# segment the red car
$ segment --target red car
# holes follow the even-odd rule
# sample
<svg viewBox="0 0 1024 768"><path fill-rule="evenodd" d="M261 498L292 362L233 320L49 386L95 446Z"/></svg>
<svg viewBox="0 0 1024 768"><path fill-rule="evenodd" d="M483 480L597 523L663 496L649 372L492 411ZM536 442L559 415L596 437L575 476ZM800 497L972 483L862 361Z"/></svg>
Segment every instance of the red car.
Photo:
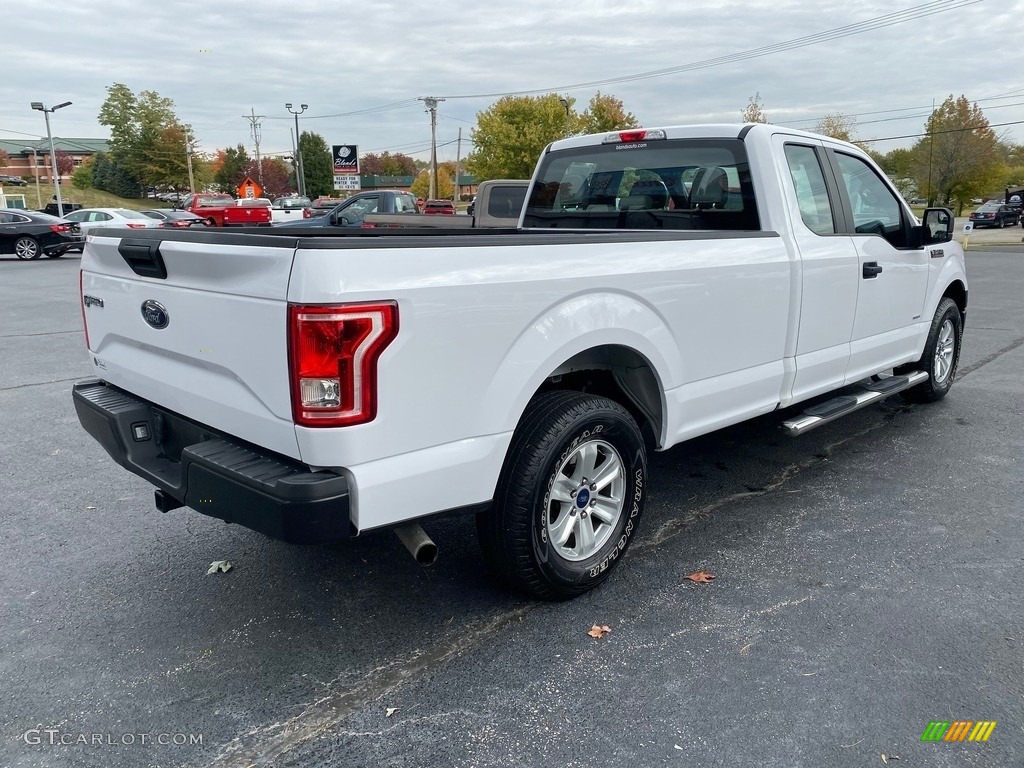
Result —
<svg viewBox="0 0 1024 768"><path fill-rule="evenodd" d="M456 211L454 203L450 200L427 200L425 204L422 213L427 214L454 215Z"/></svg>

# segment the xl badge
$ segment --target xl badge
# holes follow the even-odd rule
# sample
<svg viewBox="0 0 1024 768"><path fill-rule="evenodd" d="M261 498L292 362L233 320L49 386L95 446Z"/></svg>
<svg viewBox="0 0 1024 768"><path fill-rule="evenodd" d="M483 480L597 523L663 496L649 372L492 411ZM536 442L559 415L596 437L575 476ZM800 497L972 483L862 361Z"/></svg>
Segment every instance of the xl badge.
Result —
<svg viewBox="0 0 1024 768"><path fill-rule="evenodd" d="M145 322L155 329L161 329L166 328L169 322L169 315L165 307L155 300L146 300L141 306L141 312Z"/></svg>

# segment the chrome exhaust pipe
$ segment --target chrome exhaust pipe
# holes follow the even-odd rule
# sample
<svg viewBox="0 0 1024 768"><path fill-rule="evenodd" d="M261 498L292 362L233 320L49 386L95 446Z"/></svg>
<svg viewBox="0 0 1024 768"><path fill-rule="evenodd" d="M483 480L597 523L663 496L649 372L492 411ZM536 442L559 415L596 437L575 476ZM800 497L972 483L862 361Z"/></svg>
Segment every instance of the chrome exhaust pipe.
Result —
<svg viewBox="0 0 1024 768"><path fill-rule="evenodd" d="M438 552L437 547L420 525L413 523L394 528L395 533L418 563L423 566L431 566L436 560Z"/></svg>

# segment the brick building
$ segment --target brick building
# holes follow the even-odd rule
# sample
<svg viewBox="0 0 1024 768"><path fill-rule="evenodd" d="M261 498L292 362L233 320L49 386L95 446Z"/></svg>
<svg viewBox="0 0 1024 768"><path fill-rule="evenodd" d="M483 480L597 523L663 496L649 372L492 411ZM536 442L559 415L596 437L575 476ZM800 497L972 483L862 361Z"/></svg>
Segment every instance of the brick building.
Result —
<svg viewBox="0 0 1024 768"><path fill-rule="evenodd" d="M1 175L19 176L30 182L34 182L37 171L40 184L52 183L51 176L50 144L46 138L22 140L0 140L0 150L6 152L9 157L6 166L0 169ZM68 153L76 167L95 154L109 151L108 140L85 138L53 138L55 151ZM61 176L62 183L68 180L68 176ZM36 160L37 168L33 169L33 156Z"/></svg>

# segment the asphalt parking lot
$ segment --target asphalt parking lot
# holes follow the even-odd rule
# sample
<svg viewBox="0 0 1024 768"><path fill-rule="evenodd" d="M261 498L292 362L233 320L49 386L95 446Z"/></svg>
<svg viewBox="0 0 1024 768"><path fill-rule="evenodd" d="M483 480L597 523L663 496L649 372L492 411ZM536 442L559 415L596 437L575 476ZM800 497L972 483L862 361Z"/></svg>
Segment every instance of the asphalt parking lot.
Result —
<svg viewBox="0 0 1024 768"><path fill-rule="evenodd" d="M930 406L908 406L896 397L794 440L781 436L777 414L692 441L652 458L650 495L641 535L608 584L568 604L540 604L513 595L486 578L471 519L425 525L441 549L435 567L418 567L391 533L373 533L336 546L292 547L183 509L164 515L153 510L151 486L116 466L79 426L69 397L72 382L92 375L84 350L77 294L78 257L30 262L0 257L0 458L3 466L0 547L0 766L275 766L838 766L1018 766L1024 764L1024 541L1020 526L1024 504L1024 248L969 252L970 304L959 377L948 399ZM997 721L986 743L921 742L930 721ZM699 568L717 575L710 585L685 580ZM206 575L215 560L232 560L233 571ZM595 623L612 628L601 640L586 634Z"/></svg>

